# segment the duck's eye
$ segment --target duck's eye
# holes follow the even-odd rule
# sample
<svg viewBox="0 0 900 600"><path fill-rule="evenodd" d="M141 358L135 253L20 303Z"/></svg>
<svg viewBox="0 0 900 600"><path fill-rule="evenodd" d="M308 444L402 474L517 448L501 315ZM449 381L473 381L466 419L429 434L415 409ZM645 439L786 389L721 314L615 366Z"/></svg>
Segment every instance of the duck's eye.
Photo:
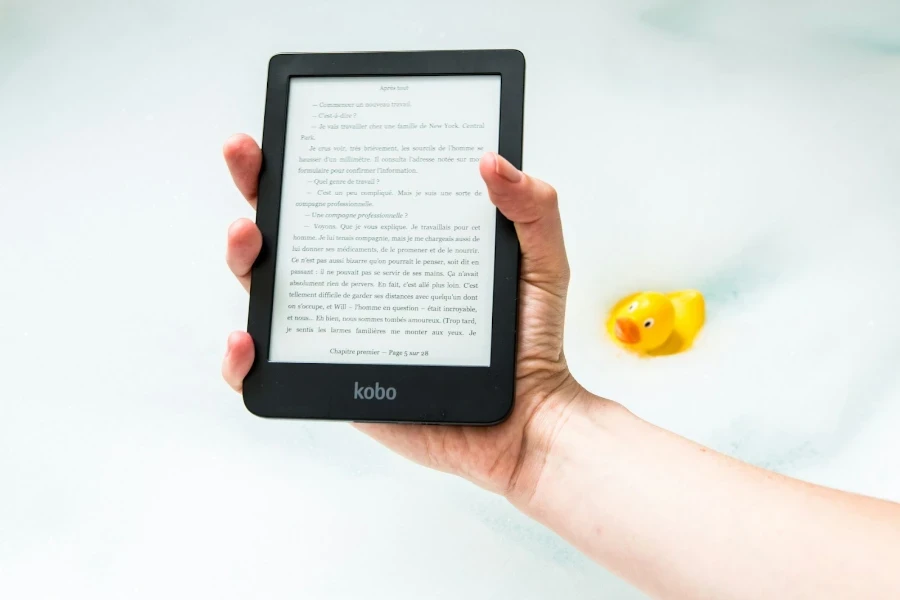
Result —
<svg viewBox="0 0 900 600"><path fill-rule="evenodd" d="M643 325L645 328L649 328L653 326L654 322L655 321L651 318L645 321Z"/></svg>
<svg viewBox="0 0 900 600"><path fill-rule="evenodd" d="M637 302L634 302L629 305L628 310L629 312L633 312L637 307Z"/></svg>

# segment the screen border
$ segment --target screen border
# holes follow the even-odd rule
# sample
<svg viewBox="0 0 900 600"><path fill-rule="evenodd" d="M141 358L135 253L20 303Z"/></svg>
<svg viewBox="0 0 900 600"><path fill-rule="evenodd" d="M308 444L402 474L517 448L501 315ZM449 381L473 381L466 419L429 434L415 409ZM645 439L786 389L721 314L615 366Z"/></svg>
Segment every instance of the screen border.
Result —
<svg viewBox="0 0 900 600"><path fill-rule="evenodd" d="M254 343L255 359L243 383L243 399L247 410L260 417L377 422L490 425L504 421L514 405L518 307L519 244L513 224L496 210L494 277L490 367L297 363L269 362L269 355L276 259L290 80L297 77L500 75L499 153L521 170L522 166L525 60L519 50L445 50L404 52L295 53L274 55L269 62L256 219L262 235L262 248L252 270L247 329ZM354 399L357 381L360 387L380 385L397 389L394 400Z"/></svg>

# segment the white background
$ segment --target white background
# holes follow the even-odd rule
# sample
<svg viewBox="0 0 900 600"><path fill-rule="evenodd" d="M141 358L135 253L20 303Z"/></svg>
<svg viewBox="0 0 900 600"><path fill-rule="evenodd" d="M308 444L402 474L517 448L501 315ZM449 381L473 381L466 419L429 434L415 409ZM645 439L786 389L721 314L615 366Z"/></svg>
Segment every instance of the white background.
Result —
<svg viewBox="0 0 900 600"><path fill-rule="evenodd" d="M252 418L218 376L226 335L245 324L247 298L223 264L225 231L233 219L251 214L229 180L219 151L223 141L235 131L261 132L267 58L281 51L518 47L527 56L525 167L558 187L573 271L566 349L576 375L595 392L615 398L653 422L758 464L824 483L900 500L899 450L900 264L900 118L900 23L896 1L722 2L418 2L182 1L132 2L7 0L0 7L0 265L3 275L0 328L0 595L12 598L638 598L635 593L506 505L459 480L407 464L342 424L279 423ZM692 353L664 361L636 361L617 353L600 333L603 312L620 294L643 288L699 287L708 293L710 323Z"/></svg>

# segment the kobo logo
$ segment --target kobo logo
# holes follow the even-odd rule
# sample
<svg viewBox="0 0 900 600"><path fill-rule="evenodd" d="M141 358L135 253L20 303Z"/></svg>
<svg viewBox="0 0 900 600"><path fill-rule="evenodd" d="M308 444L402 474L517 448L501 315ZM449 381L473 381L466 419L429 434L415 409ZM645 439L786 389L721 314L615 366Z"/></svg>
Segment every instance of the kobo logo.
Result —
<svg viewBox="0 0 900 600"><path fill-rule="evenodd" d="M376 382L374 387L370 386L366 387L360 387L359 382L355 382L354 393L354 399L383 400L393 400L396 398L397 392L394 387L381 387L379 382Z"/></svg>

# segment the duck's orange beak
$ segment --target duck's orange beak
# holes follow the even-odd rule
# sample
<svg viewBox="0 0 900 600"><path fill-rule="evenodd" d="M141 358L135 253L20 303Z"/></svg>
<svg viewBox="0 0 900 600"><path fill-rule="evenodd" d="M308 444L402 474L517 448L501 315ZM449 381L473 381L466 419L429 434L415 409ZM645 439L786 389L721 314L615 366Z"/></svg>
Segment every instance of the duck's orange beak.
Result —
<svg viewBox="0 0 900 600"><path fill-rule="evenodd" d="M635 322L629 318L617 318L615 322L615 335L622 343L629 344L635 344L641 340L640 330Z"/></svg>

